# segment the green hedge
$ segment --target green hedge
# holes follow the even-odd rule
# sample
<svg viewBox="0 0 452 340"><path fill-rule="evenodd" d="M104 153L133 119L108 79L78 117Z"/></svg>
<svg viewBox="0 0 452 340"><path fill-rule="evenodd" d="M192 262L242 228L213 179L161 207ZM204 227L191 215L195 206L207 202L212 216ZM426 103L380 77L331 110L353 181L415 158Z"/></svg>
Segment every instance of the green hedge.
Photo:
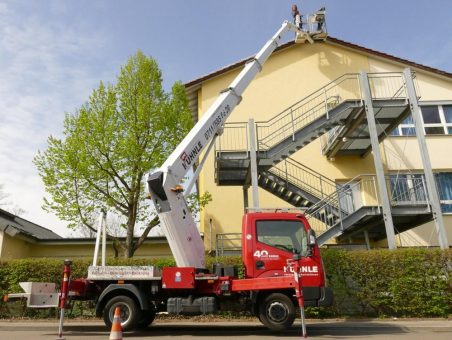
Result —
<svg viewBox="0 0 452 340"><path fill-rule="evenodd" d="M439 316L445 317L452 313L452 285L451 281L452 263L452 249L442 251L438 249L419 249L411 248L394 251L382 250L348 252L341 250L329 250L322 253L327 273L328 283L334 290L336 302L331 311L338 315L345 315L419 317Z"/></svg>
<svg viewBox="0 0 452 340"><path fill-rule="evenodd" d="M322 255L326 270L328 283L335 293L335 306L328 308L308 308L307 315L311 317L344 317L351 316L374 317L447 317L452 311L452 283L451 279L452 263L452 250L443 251L436 249L401 249L394 251L383 250L361 251L351 251L323 249ZM61 260L49 259L24 259L22 260L0 261L0 295L13 292L21 292L18 282L27 281L60 282L63 264ZM40 317L53 316L52 312L28 310L22 304L0 303L0 317L25 316L36 316ZM108 265L154 265L159 267L175 265L173 259L135 259L129 260L113 259L108 261ZM72 277L86 277L90 260L73 260ZM217 259L209 257L206 264L209 268L215 261L238 266L240 275L244 273L240 257L228 257ZM86 304L76 304L71 311L73 316L92 315Z"/></svg>

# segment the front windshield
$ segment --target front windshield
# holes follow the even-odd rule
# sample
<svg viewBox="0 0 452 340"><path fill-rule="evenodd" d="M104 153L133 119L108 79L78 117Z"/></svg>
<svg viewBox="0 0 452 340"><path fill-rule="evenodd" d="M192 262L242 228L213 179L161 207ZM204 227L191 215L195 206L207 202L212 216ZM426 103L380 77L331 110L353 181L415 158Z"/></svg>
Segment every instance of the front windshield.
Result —
<svg viewBox="0 0 452 340"><path fill-rule="evenodd" d="M263 220L256 222L256 226L257 240L262 243L266 244L279 249L293 253L304 254L307 250L307 237L305 227L301 221L293 220Z"/></svg>

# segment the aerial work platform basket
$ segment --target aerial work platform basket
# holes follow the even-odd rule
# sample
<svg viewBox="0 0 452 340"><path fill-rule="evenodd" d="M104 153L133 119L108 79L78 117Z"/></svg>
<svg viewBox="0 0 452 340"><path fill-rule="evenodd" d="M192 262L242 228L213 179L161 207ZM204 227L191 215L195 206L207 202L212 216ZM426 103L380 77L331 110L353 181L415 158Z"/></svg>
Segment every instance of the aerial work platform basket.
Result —
<svg viewBox="0 0 452 340"><path fill-rule="evenodd" d="M328 35L326 25L326 11L324 7L323 7L313 14L308 16L307 20L303 23L301 31L297 33L295 39L295 43L304 43L307 41L312 44L315 41L325 41Z"/></svg>

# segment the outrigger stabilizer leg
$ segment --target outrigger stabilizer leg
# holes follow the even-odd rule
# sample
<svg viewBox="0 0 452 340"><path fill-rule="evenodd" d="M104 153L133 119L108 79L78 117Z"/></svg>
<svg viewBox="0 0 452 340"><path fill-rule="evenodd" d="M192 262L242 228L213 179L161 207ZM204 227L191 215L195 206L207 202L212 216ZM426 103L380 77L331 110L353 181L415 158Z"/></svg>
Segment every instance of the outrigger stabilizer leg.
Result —
<svg viewBox="0 0 452 340"><path fill-rule="evenodd" d="M307 339L306 325L305 320L304 299L302 288L302 279L298 262L299 261L294 259L292 263L293 267L293 269L294 279L296 283L295 288L295 293L300 309L301 316L302 332L302 336Z"/></svg>

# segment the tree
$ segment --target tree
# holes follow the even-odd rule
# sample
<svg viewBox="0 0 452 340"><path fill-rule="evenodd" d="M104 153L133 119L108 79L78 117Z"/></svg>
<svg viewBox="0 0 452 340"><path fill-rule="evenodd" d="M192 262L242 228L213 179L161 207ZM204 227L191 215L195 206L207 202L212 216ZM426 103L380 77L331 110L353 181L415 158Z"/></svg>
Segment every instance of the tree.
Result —
<svg viewBox="0 0 452 340"><path fill-rule="evenodd" d="M159 223L158 218L151 211L149 204L145 202L145 174L161 165L190 129L192 122L184 87L179 81L173 85L170 93L166 93L162 87L162 75L155 60L138 51L121 69L115 84L106 85L101 82L91 95L88 101L72 114L65 114L63 138L49 137L47 149L36 156L34 162L44 183L46 191L50 194L51 200L44 199L44 209L55 212L58 217L69 222L69 227L73 228L82 225L92 230L100 210L105 208L122 217L126 231L126 243L119 243L125 257L131 257L147 236L150 230ZM146 226L139 240L133 240L137 225Z"/></svg>

